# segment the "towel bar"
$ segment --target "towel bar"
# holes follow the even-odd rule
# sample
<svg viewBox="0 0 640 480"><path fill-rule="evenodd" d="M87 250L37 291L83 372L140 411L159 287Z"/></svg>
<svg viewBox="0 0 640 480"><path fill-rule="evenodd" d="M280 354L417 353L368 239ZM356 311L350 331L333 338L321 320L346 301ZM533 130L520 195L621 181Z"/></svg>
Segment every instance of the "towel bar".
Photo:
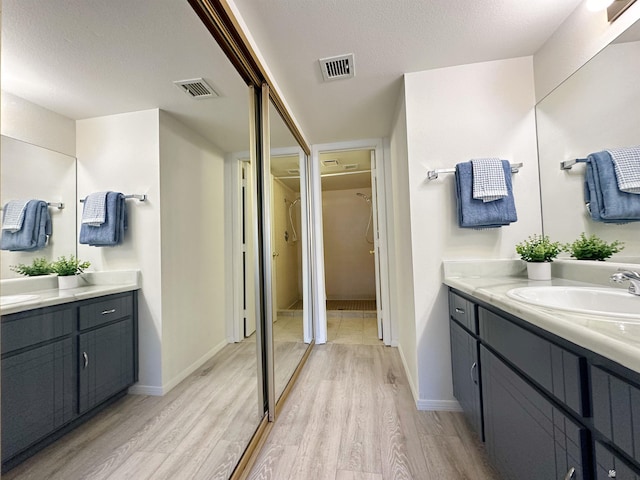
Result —
<svg viewBox="0 0 640 480"><path fill-rule="evenodd" d="M586 163L588 159L584 158L586 159L575 159L567 160L560 162L560 169L563 170L569 170L577 163Z"/></svg>
<svg viewBox="0 0 640 480"><path fill-rule="evenodd" d="M444 173L455 173L455 168L451 168L447 169L439 169L428 171L428 180L434 180L438 178L439 174ZM516 163L511 165L511 173L515 173L519 172L519 169L523 167L523 163Z"/></svg>
<svg viewBox="0 0 640 480"><path fill-rule="evenodd" d="M123 196L126 199L130 199L134 198L140 201L141 202L143 202L147 200L147 195L145 194L131 194ZM79 199L80 203L84 203L84 200L86 199Z"/></svg>
<svg viewBox="0 0 640 480"><path fill-rule="evenodd" d="M65 207L64 203L60 202L47 202L47 204L49 207L53 207L58 209L61 210L65 208ZM2 208L4 207L0 207L0 210L4 209Z"/></svg>

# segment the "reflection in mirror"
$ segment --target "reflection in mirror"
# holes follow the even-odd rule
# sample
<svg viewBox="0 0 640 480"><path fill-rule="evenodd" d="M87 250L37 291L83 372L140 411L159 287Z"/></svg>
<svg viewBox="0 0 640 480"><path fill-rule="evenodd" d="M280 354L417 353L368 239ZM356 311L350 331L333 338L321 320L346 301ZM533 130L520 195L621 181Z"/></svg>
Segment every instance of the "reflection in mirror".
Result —
<svg viewBox="0 0 640 480"><path fill-rule="evenodd" d="M9 268L13 265L22 264L30 265L34 258L44 258L51 261L62 255L76 254L76 158L2 135L0 139L1 148L0 185L1 198L0 204L4 206L8 201L22 199L37 199L54 204L63 203L63 209L53 205L49 207L51 222L51 234L44 248L34 251L16 251L2 250L0 261L2 279L13 278L20 275Z"/></svg>
<svg viewBox="0 0 640 480"><path fill-rule="evenodd" d="M13 95L64 116L74 123L79 198L95 191L114 190L129 194L147 194L147 202L128 201L129 225L123 245L104 249L80 244L77 255L92 262L92 271L140 270L141 286L138 296L139 381L79 427L3 474L3 479L26 478L207 478L229 478L263 419L262 370L256 347L261 342L253 328L236 339L233 334L234 279L243 273L232 266L231 199L242 183L229 181L228 167L250 150L249 125L249 89L188 3L163 0L88 2L5 0L2 6L2 86ZM73 177L71 195L47 191L31 192L28 180L42 178L48 185L58 182L26 165L20 157L22 177L4 194L50 196L44 200L63 200L71 212L78 203ZM173 81L203 77L219 95L197 100L175 86ZM53 212L54 234L51 248L58 246L57 212ZM3 183L7 167L14 170L3 150L2 163ZM77 406L78 394L64 391L65 398ZM66 233L76 239L75 218ZM3 457L3 470L18 463ZM73 369L80 369L74 345ZM8 390L3 368L2 395ZM249 250L247 264L255 263ZM244 292L250 303L254 292ZM7 419L3 412L3 436ZM69 383L75 384L76 372Z"/></svg>
<svg viewBox="0 0 640 480"><path fill-rule="evenodd" d="M585 208L584 193L585 164L574 165L570 170L561 170L559 166L561 161L586 158L589 154L607 149L640 145L640 82L640 22L637 22L618 38L540 102L536 108L541 187L541 196L544 232L554 240L564 242L573 242L583 232L588 235L595 234L608 242L616 240L624 242L626 248L608 261L640 263L640 221L620 225L593 221Z"/></svg>
<svg viewBox="0 0 640 480"><path fill-rule="evenodd" d="M307 203L305 183L307 158L288 129L274 106L270 103L270 140L271 144L270 161L271 184L270 195L272 262L273 347L274 355L275 398L279 399L301 360L311 340L310 306L305 257L308 253L304 243L307 241L305 212Z"/></svg>

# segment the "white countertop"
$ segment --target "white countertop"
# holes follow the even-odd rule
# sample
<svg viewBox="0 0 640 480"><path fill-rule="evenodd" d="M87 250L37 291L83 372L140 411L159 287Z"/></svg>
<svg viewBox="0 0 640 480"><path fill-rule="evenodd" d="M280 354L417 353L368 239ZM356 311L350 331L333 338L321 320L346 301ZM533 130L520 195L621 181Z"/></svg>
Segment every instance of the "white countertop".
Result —
<svg viewBox="0 0 640 480"><path fill-rule="evenodd" d="M31 278L23 278L0 281L0 294L5 295L15 295L22 294L37 295L36 299L0 306L0 315L5 315L92 298L118 293L136 290L140 288L140 271L132 271L96 272L89 272L82 275L84 285L77 288L60 290L56 288L57 280L54 276Z"/></svg>
<svg viewBox="0 0 640 480"><path fill-rule="evenodd" d="M445 266L445 284L526 321L549 332L559 336L573 343L597 353L635 371L640 373L640 324L624 320L584 314L580 314L532 305L509 298L506 294L508 290L519 287L552 285L571 286L593 286L602 287L601 283L590 283L562 278L555 278L550 281L529 281L524 273L517 274L513 273L477 276L467 275L464 270L453 271Z"/></svg>

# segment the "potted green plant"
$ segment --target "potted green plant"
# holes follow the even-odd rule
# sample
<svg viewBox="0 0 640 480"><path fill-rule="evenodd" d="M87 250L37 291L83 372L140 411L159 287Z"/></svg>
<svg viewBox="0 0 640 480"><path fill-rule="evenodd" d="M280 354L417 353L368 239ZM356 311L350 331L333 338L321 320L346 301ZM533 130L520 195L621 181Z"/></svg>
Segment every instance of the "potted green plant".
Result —
<svg viewBox="0 0 640 480"><path fill-rule="evenodd" d="M71 254L69 258L62 256L52 263L51 266L52 272L58 274L58 285L59 289L77 288L80 283L80 274L84 272L84 270L90 266L90 262L86 261L82 262Z"/></svg>
<svg viewBox="0 0 640 480"><path fill-rule="evenodd" d="M11 265L10 268L12 271L16 272L21 275L28 276L40 276L47 275L53 273L50 262L44 257L34 258L31 265L21 264L15 265Z"/></svg>
<svg viewBox="0 0 640 480"><path fill-rule="evenodd" d="M583 231L579 238L572 243L568 243L563 246L564 250L570 253L571 256L579 260L590 260L603 261L624 249L624 244L617 240L610 243L606 242L594 234L587 237Z"/></svg>
<svg viewBox="0 0 640 480"><path fill-rule="evenodd" d="M551 280L551 263L558 255L562 250L560 242L552 242L547 235L534 235L516 245L516 251L527 264L528 278L534 280Z"/></svg>

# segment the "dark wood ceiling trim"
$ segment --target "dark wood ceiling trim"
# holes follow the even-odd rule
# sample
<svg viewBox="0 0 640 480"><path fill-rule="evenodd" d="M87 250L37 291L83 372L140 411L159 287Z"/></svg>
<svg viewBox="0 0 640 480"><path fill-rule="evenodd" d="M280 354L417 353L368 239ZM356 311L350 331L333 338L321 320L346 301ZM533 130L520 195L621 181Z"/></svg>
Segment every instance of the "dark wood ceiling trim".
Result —
<svg viewBox="0 0 640 480"><path fill-rule="evenodd" d="M235 67L245 82L258 88L264 83L269 84L270 97L274 106L303 150L310 156L311 150L309 144L293 119L277 89L244 33L233 12L226 0L187 0Z"/></svg>

